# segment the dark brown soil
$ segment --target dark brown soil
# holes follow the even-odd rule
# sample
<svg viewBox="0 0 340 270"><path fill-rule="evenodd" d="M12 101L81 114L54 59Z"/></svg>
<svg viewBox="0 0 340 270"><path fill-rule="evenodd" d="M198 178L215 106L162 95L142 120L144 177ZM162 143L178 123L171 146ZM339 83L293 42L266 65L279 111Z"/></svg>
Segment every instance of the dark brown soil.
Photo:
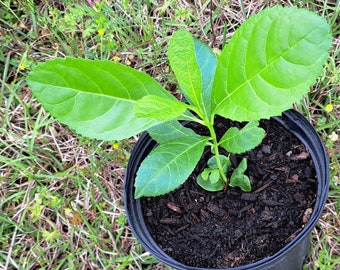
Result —
<svg viewBox="0 0 340 270"><path fill-rule="evenodd" d="M196 176L203 168L211 154L206 151L199 164L188 180L178 189L163 196L142 199L142 206L146 222L152 235L161 248L172 257L183 264L195 267L216 268L235 267L251 263L272 255L281 249L299 233L307 222L315 201L317 186L315 172L312 160L303 144L294 136L274 120L261 121L261 125L266 131L266 136L259 147L243 155L233 155L232 160L235 165L246 156L248 160L248 169L246 173L251 179L253 192L245 193L237 188L229 188L224 192L208 192L199 187L196 183ZM231 122L218 123L226 128Z"/></svg>

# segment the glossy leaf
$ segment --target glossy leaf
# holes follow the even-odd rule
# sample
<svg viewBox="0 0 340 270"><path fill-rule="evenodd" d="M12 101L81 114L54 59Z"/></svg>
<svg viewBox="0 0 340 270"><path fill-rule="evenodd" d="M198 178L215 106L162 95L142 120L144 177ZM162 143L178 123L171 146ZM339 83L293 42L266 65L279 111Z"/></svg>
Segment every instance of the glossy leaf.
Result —
<svg viewBox="0 0 340 270"><path fill-rule="evenodd" d="M228 151L228 152L238 154L243 153L252 149L259 145L262 141L264 137L265 132L262 128L258 127L258 121L253 121L255 122L250 122L245 126L241 129L234 127L229 128L225 134L224 134L219 143L222 147Z"/></svg>
<svg viewBox="0 0 340 270"><path fill-rule="evenodd" d="M177 80L181 87L185 97L190 104L200 107L201 102L201 98L202 82L200 69L196 60L194 39L190 33L184 30L177 30L172 36L169 43L168 50L168 56L171 67L175 75Z"/></svg>
<svg viewBox="0 0 340 270"><path fill-rule="evenodd" d="M161 97L175 100L175 98L159 85L154 79L143 73L126 66L109 61L68 58L49 60L42 64L37 65L29 75L27 79L30 88L41 104L55 117L61 122L68 125L77 132L87 137L105 140L116 140L127 138L161 122L157 120L144 118L137 118L134 113L134 108L136 101L147 95L153 94Z"/></svg>
<svg viewBox="0 0 340 270"><path fill-rule="evenodd" d="M179 138L189 136L197 136L197 135L192 129L184 127L183 125L176 120L172 120L174 121L168 121L166 122L150 128L148 131L149 135L156 141L159 143L163 143Z"/></svg>
<svg viewBox="0 0 340 270"><path fill-rule="evenodd" d="M153 95L148 95L138 100L135 106L135 116L143 118L152 118L157 119L168 120L176 118L183 114L185 110L190 106L173 98L165 98Z"/></svg>
<svg viewBox="0 0 340 270"><path fill-rule="evenodd" d="M282 111L292 107L292 103L298 101L309 91L309 87L314 84L317 77L322 71L322 67L328 56L328 50L331 45L331 38L326 20L316 14L303 9L293 8L283 8L279 5L272 8L263 10L249 19L235 32L230 41L224 48L218 62L212 93L213 98L212 105L214 112L232 120L243 121L251 121L276 115L280 115Z"/></svg>
<svg viewBox="0 0 340 270"><path fill-rule="evenodd" d="M135 199L144 196L158 196L169 192L175 189L182 184L190 175L201 157L208 138L195 135L197 136L189 136L175 139L166 143L160 145L154 149L151 152L142 163L137 173L135 184Z"/></svg>
<svg viewBox="0 0 340 270"><path fill-rule="evenodd" d="M233 172L231 176L229 185L233 187L238 187L242 189L242 191L246 192L250 192L251 190L251 186L250 181L248 176L244 174L247 168L247 160L248 159L244 158Z"/></svg>
<svg viewBox="0 0 340 270"><path fill-rule="evenodd" d="M201 105L207 116L210 116L211 110L211 94L217 63L217 59L216 57L208 45L203 42L199 40L194 38L195 53L197 62L200 70L202 83L201 100Z"/></svg>

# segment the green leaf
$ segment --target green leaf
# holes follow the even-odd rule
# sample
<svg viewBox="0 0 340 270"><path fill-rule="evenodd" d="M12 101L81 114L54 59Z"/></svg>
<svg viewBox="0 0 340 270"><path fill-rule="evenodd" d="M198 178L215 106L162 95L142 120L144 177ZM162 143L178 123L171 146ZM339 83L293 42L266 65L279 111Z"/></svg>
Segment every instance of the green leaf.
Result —
<svg viewBox="0 0 340 270"><path fill-rule="evenodd" d="M198 176L196 180L199 185L204 189L208 191L218 191L223 190L225 183L223 179L220 174L220 173L216 159L215 155L208 160L207 164L208 168L205 168L202 173ZM226 173L231 164L229 157L223 156L225 155L221 155L219 156L223 169L224 173Z"/></svg>
<svg viewBox="0 0 340 270"><path fill-rule="evenodd" d="M168 120L176 118L183 114L185 110L190 106L173 98L165 98L153 95L148 95L138 100L135 106L135 116L143 118L152 118L157 119Z"/></svg>
<svg viewBox="0 0 340 270"><path fill-rule="evenodd" d="M156 141L161 144L169 141L175 139L188 136L197 136L197 135L192 129L188 128L185 127L176 120L172 120L174 121L168 121L166 122L150 128L148 131L149 135Z"/></svg>
<svg viewBox="0 0 340 270"><path fill-rule="evenodd" d="M241 190L246 192L250 192L251 190L250 180L249 180L248 176L244 175L245 170L246 172L247 166L247 160L245 157L238 166L233 172L231 176L229 185L233 187L237 187L241 188Z"/></svg>
<svg viewBox="0 0 340 270"><path fill-rule="evenodd" d="M50 60L36 66L28 76L27 81L29 86L33 93L46 109L61 122L69 126L77 132L87 137L105 140L118 140L132 136L154 125L161 123L161 121L152 119L141 118L137 118L134 113L134 108L136 101L147 95L153 94L165 98L174 98L152 78L145 74L123 65L109 61L67 58Z"/></svg>
<svg viewBox="0 0 340 270"><path fill-rule="evenodd" d="M231 165L229 157L223 155L219 155L219 158L223 168L224 172L226 173L230 165ZM216 155L214 155L208 160L207 164L209 168L218 168L217 160L216 159Z"/></svg>
<svg viewBox="0 0 340 270"><path fill-rule="evenodd" d="M168 51L168 56L171 67L175 75L177 80L181 87L185 97L190 104L200 107L201 101L201 96L202 82L200 69L197 62L195 52L195 47L194 40L190 33L184 30L177 30L172 36L169 42Z"/></svg>
<svg viewBox="0 0 340 270"><path fill-rule="evenodd" d="M224 48L218 62L212 93L212 108L214 112L232 120L243 121L251 121L276 115L280 115L283 111L292 107L292 103L297 102L309 91L309 87L314 84L317 77L322 71L322 67L328 56L328 50L331 44L330 28L325 19L312 12L294 7L286 8L277 6L264 10L248 19L235 33L228 44Z"/></svg>
<svg viewBox="0 0 340 270"><path fill-rule="evenodd" d="M198 175L196 180L198 185L202 187L204 189L208 191L214 192L219 191L224 189L225 184L219 174L219 170L217 169L209 169L207 172L209 173L209 176L206 180L204 177L204 171L199 175Z"/></svg>
<svg viewBox="0 0 340 270"><path fill-rule="evenodd" d="M238 128L234 127L229 128L225 134L222 137L219 143L222 147L228 151L228 152L238 154L243 153L250 150L254 148L260 144L264 138L265 132L262 128L258 127L258 121L253 121L255 122L250 122L240 130Z"/></svg>
<svg viewBox="0 0 340 270"><path fill-rule="evenodd" d="M137 173L135 184L135 199L144 196L158 196L172 191L185 182L185 181L190 175L201 157L208 138L195 135L197 136L189 136L175 139L166 143L160 145L154 149L151 152L142 163Z"/></svg>
<svg viewBox="0 0 340 270"><path fill-rule="evenodd" d="M215 55L210 48L210 47L203 42L199 40L194 38L195 53L197 62L200 70L202 83L201 100L201 105L207 116L210 116L211 110L211 94L217 63L217 59Z"/></svg>

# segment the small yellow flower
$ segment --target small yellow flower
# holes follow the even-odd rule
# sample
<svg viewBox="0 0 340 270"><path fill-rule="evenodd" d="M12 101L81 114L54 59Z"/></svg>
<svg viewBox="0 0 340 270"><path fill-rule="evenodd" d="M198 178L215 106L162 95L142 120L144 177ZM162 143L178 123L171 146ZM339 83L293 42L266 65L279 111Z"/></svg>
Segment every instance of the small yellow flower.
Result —
<svg viewBox="0 0 340 270"><path fill-rule="evenodd" d="M74 211L69 208L65 208L64 211L66 216L70 216L73 212Z"/></svg>
<svg viewBox="0 0 340 270"><path fill-rule="evenodd" d="M333 109L333 105L331 104L327 104L325 108L325 109L327 112L331 112Z"/></svg>
<svg viewBox="0 0 340 270"><path fill-rule="evenodd" d="M98 30L98 34L101 36L103 36L105 31L103 28L101 28Z"/></svg>
<svg viewBox="0 0 340 270"><path fill-rule="evenodd" d="M119 61L119 57L117 56L115 56L111 59L115 62L118 62Z"/></svg>
<svg viewBox="0 0 340 270"><path fill-rule="evenodd" d="M118 150L120 147L118 143L114 143L112 147L113 147L114 150Z"/></svg>
<svg viewBox="0 0 340 270"><path fill-rule="evenodd" d="M25 66L21 64L20 66L19 64L19 69L21 70L25 70L26 67Z"/></svg>

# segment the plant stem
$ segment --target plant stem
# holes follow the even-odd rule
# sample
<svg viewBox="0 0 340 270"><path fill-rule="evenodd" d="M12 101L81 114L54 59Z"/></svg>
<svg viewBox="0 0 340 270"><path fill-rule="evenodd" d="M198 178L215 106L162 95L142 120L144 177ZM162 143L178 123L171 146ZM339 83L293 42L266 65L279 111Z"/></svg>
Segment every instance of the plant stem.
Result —
<svg viewBox="0 0 340 270"><path fill-rule="evenodd" d="M229 182L224 172L222 164L220 159L220 155L219 151L217 138L216 133L213 126L214 124L214 120L213 115L211 121L205 121L206 125L208 128L211 136L212 142L213 151L216 158L216 162L221 176L226 185L227 187L229 183Z"/></svg>
<svg viewBox="0 0 340 270"><path fill-rule="evenodd" d="M193 107L191 109L198 114L199 117L203 120L202 124L206 126L209 130L212 141L212 145L214 154L216 158L216 162L219 170L220 176L225 183L226 188L227 187L229 183L229 181L226 176L223 169L222 163L221 163L219 150L217 138L216 133L214 129L214 115L212 115L210 121L209 118L206 114L204 114L201 108L197 108Z"/></svg>

